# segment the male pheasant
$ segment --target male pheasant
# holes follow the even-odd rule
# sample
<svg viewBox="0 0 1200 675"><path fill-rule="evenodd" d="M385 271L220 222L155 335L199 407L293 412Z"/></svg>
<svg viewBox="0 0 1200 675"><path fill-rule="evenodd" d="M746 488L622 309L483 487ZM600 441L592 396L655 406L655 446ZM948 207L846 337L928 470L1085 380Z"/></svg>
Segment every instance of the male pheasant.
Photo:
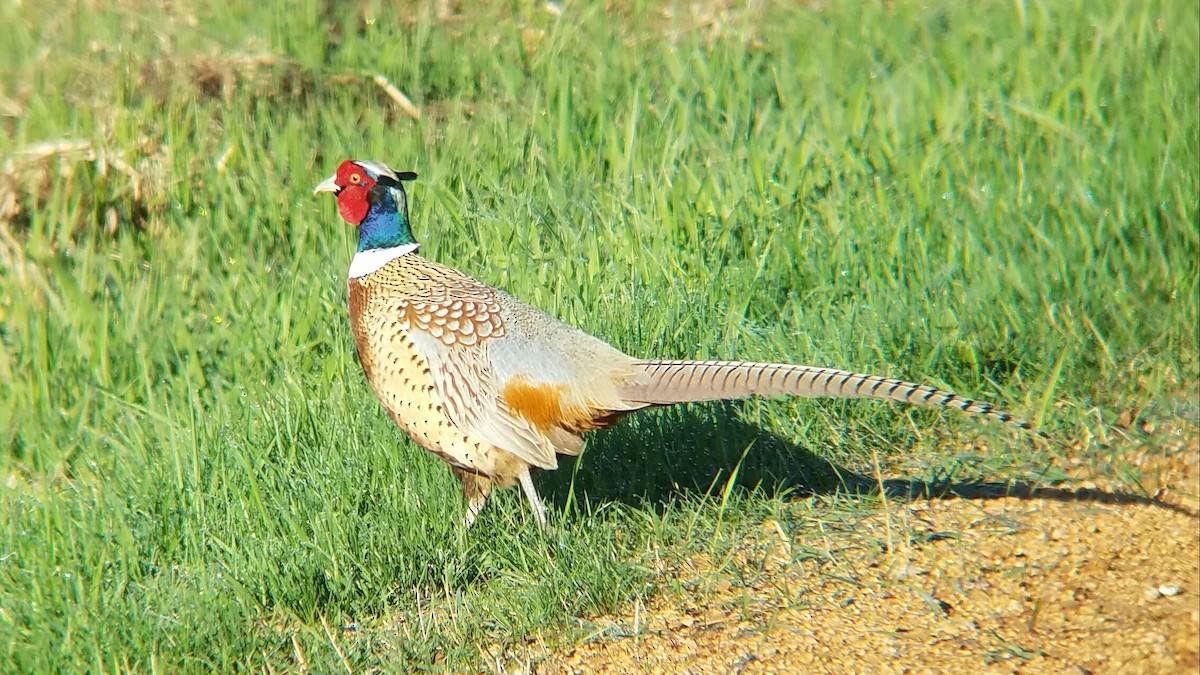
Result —
<svg viewBox="0 0 1200 675"><path fill-rule="evenodd" d="M540 525L546 524L546 511L531 481L531 468L556 469L558 454L577 455L583 447L582 432L611 426L623 415L646 408L685 402L777 395L874 398L923 405L955 408L1026 428L1031 426L984 402L901 380L825 368L782 364L718 361L676 361L635 358L457 270L420 257L410 227L404 181L416 178L412 172L397 172L380 162L347 160L313 191L335 193L340 217L358 228L358 247L349 268L348 291L351 324L359 359L369 383L393 421L420 445L447 462L461 482L468 509L463 524L470 528L494 487L521 486Z"/></svg>

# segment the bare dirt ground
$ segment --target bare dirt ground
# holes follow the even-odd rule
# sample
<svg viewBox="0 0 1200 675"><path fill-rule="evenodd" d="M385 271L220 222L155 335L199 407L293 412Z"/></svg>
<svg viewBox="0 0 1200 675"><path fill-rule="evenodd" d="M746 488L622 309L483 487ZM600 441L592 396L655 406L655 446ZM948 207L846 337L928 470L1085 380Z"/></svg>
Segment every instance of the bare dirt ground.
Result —
<svg viewBox="0 0 1200 675"><path fill-rule="evenodd" d="M1191 433L1174 452L1154 451L1128 460L1142 476L1156 476L1162 502L1131 498L1129 484L1091 476L1093 483L1073 491L1049 490L1029 495L981 500L952 498L901 503L851 521L821 522L815 511L809 533L788 537L774 520L766 522L759 536L726 561L692 560L671 571L683 588L625 616L598 617L594 637L569 650L542 654L530 660L537 671L552 673L617 672L906 672L1195 673L1200 669L1200 439ZM740 569L743 583L711 582L714 565L726 569Z"/></svg>

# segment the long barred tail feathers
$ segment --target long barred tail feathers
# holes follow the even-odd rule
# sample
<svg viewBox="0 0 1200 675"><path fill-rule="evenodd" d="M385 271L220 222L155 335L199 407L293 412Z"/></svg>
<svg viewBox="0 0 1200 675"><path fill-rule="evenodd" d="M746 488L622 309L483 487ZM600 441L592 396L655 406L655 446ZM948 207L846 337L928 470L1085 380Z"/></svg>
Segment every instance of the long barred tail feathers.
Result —
<svg viewBox="0 0 1200 675"><path fill-rule="evenodd" d="M923 406L952 408L987 417L1034 432L1043 439L1049 439L1047 435L1033 429L1032 425L986 402L967 398L951 392L897 379L833 369L796 365L748 362L647 360L637 363L650 379L626 385L621 394L629 401L656 405L762 396L786 395L808 397L853 398L871 398Z"/></svg>

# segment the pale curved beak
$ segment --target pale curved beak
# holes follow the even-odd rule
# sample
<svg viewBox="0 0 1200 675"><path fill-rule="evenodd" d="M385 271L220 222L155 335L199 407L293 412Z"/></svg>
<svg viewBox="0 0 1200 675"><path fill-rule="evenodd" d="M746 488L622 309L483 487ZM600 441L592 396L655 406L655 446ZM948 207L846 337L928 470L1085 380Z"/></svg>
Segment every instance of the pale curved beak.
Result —
<svg viewBox="0 0 1200 675"><path fill-rule="evenodd" d="M322 192L327 192L338 193L341 188L336 183L336 173L320 183L314 188L313 193L315 195Z"/></svg>

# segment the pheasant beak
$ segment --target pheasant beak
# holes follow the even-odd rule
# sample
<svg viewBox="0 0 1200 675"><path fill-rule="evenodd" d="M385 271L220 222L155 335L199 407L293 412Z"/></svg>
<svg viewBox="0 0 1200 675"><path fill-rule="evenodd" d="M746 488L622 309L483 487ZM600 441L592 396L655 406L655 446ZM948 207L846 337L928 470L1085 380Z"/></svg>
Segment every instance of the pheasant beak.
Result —
<svg viewBox="0 0 1200 675"><path fill-rule="evenodd" d="M340 192L342 188L336 184L337 175L335 174L326 179L320 183L314 188L313 193L315 195L322 192L331 192L336 194Z"/></svg>

